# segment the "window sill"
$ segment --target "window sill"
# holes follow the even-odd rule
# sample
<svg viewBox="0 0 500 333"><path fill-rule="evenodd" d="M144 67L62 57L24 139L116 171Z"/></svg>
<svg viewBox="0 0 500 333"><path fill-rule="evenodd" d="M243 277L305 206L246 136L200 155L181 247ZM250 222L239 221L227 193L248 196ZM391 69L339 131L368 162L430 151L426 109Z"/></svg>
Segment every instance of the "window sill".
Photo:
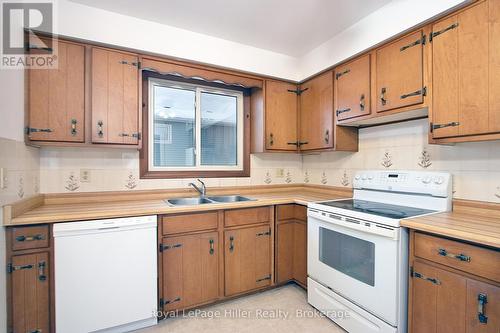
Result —
<svg viewBox="0 0 500 333"><path fill-rule="evenodd" d="M246 167L242 170L229 171L225 170L205 170L183 171L149 171L141 172L140 179L158 179L193 178L215 178L238 177L250 177L250 172L249 167Z"/></svg>

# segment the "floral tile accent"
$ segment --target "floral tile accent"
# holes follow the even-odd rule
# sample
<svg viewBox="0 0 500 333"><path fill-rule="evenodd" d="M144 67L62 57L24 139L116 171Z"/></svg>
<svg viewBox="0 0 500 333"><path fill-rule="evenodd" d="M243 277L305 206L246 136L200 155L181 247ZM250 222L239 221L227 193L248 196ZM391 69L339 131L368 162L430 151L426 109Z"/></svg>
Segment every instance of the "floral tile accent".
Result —
<svg viewBox="0 0 500 333"><path fill-rule="evenodd" d="M419 160L418 165L422 167L423 168L427 168L431 166L432 165L430 153L425 149L422 152L420 158L419 156Z"/></svg>
<svg viewBox="0 0 500 333"><path fill-rule="evenodd" d="M386 168L390 168L393 164L392 159L392 154L391 156L390 152L386 151L382 159L381 165Z"/></svg>
<svg viewBox="0 0 500 333"><path fill-rule="evenodd" d="M272 179L269 171L266 171L266 173L264 179L264 183L266 184L270 184L272 183Z"/></svg>
<svg viewBox="0 0 500 333"><path fill-rule="evenodd" d="M306 183L306 184L310 182L310 177L309 172L307 169L304 173L304 183Z"/></svg>
<svg viewBox="0 0 500 333"><path fill-rule="evenodd" d="M292 182L292 178L291 174L289 170L288 169L286 175L285 179L285 183L290 184Z"/></svg>
<svg viewBox="0 0 500 333"><path fill-rule="evenodd" d="M72 173L71 173L66 181L65 189L72 192L76 191L80 187L78 178Z"/></svg>
<svg viewBox="0 0 500 333"><path fill-rule="evenodd" d="M324 185L326 185L328 183L328 179L324 170L322 173L321 179L321 183Z"/></svg>
<svg viewBox="0 0 500 333"><path fill-rule="evenodd" d="M347 175L347 170L344 170L344 172L341 180L341 184L345 187L349 186L350 183L348 173Z"/></svg>
<svg viewBox="0 0 500 333"><path fill-rule="evenodd" d="M131 190L137 187L137 180L135 176L134 176L132 172L129 172L129 174L126 180L125 184L125 188Z"/></svg>
<svg viewBox="0 0 500 333"><path fill-rule="evenodd" d="M23 198L25 194L24 187L24 181L23 176L20 176L18 182L18 189L17 194L19 198Z"/></svg>

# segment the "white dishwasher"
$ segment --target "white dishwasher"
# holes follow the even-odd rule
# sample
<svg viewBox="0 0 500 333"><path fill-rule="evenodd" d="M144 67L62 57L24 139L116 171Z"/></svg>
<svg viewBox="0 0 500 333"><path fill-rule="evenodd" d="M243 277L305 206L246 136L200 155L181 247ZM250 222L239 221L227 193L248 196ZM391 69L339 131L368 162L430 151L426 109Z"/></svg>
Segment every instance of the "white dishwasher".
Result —
<svg viewBox="0 0 500 333"><path fill-rule="evenodd" d="M54 273L55 277L55 303L56 333L126 332L156 324L157 298L157 216L137 217L97 220L54 224L53 230L55 255Z"/></svg>

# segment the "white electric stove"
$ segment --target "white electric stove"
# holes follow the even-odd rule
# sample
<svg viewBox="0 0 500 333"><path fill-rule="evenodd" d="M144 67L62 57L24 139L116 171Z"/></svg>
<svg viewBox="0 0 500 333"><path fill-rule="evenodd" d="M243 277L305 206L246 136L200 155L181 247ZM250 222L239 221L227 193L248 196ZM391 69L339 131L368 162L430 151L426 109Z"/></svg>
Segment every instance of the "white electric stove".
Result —
<svg viewBox="0 0 500 333"><path fill-rule="evenodd" d="M451 210L452 198L452 182L450 173L405 171L364 171L356 174L353 181L353 198L313 203L308 206L308 302L321 311L350 333L383 333L406 332L407 303L408 253L408 231L400 226L400 220Z"/></svg>

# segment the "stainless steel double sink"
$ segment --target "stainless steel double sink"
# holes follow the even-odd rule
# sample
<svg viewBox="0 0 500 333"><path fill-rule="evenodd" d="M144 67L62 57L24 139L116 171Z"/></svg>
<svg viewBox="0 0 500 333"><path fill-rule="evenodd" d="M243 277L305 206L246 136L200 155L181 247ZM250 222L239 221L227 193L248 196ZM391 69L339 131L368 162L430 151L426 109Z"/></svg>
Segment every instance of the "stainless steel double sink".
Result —
<svg viewBox="0 0 500 333"><path fill-rule="evenodd" d="M198 205L218 203L227 203L238 202L253 201L257 199L253 199L237 195L231 195L229 196L217 196L197 197L179 198L167 199L166 201L168 205L175 206L183 206Z"/></svg>

